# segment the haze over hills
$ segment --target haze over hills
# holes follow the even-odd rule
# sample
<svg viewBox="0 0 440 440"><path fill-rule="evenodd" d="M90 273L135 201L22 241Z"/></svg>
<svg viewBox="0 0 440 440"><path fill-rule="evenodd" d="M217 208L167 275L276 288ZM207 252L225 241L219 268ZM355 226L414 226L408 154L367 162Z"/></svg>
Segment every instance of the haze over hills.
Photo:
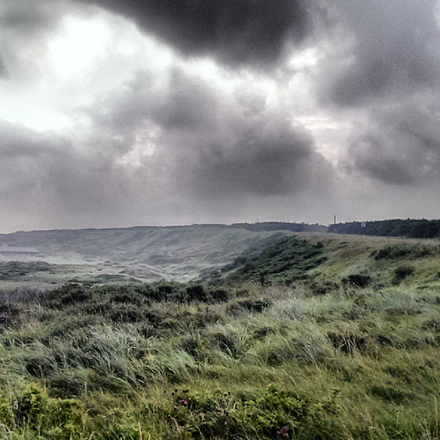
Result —
<svg viewBox="0 0 440 440"><path fill-rule="evenodd" d="M205 271L221 267L245 251L258 249L288 231L253 231L240 227L230 227L219 225L196 225L192 226L160 227L137 227L122 229L98 229L64 230L20 232L0 235L0 241L11 246L36 247L40 253L34 255L0 254L0 261L44 262L49 264L51 273L41 273L42 281L56 284L68 282L73 280L95 282L103 281L151 281L163 278L187 281L196 278ZM20 282L26 282L26 274L24 269Z"/></svg>
<svg viewBox="0 0 440 440"><path fill-rule="evenodd" d="M145 226L124 228L34 231L23 231L0 235L0 276L2 288L18 287L37 284L41 288L73 282L103 283L114 282L149 282L161 279L169 279L184 282L191 281L222 268L243 254L252 255L283 236L300 233L343 233L416 237L437 237L439 222L424 220L391 220L363 223L357 222L327 226L315 224L273 222L224 225L219 224L163 227ZM21 248L25 250L33 249L39 251L18 253Z"/></svg>
<svg viewBox="0 0 440 440"><path fill-rule="evenodd" d="M110 438L200 439L217 438L280 438L280 432L297 439L339 439L438 438L437 406L440 342L440 241L291 231L286 229L307 229L307 225L281 225L278 232L274 223L236 226L206 225L117 229L18 232L0 237L13 251L0 262L0 383L4 393L0 393L0 438L31 438L93 438L98 432ZM20 249L40 248L40 255L14 255Z"/></svg>

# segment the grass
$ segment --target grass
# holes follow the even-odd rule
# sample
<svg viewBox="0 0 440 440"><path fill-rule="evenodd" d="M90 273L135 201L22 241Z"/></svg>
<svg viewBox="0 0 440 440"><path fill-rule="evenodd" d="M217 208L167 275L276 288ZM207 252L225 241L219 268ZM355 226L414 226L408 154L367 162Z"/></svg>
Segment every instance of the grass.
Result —
<svg viewBox="0 0 440 440"><path fill-rule="evenodd" d="M439 245L396 241L328 239L316 237L298 239L296 254L290 240L277 243L267 251L250 257L259 265L272 258L264 285L255 278L255 266L248 271L243 264L235 269L233 283L225 270L225 281L185 284L170 282L116 286L70 285L46 293L35 290L2 293L0 304L0 438L13 439L212 439L395 439L438 439L440 434L438 401L440 392L440 278L438 274ZM280 283L277 255L298 275L294 281ZM319 259L319 264L303 264L306 258ZM267 257L276 248L279 253Z"/></svg>

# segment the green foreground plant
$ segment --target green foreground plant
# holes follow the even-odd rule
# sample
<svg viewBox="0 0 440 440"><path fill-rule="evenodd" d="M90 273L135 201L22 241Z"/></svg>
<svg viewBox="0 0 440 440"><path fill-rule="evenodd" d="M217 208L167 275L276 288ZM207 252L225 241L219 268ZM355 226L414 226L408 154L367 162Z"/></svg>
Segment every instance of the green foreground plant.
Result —
<svg viewBox="0 0 440 440"><path fill-rule="evenodd" d="M200 284L159 283L129 286L95 286L71 285L49 292L23 292L5 295L0 303L0 438L53 439L257 439L386 439L391 438L438 439L440 434L438 401L440 392L440 279L438 275L438 247L422 253L415 244L411 253L399 246L328 241L320 246L313 240L309 248L303 241L301 253L314 261L307 266L295 256L296 268L289 267L292 248L278 254L274 279L267 273L267 283L247 284L246 270L241 267L231 281ZM288 286L275 283L282 275L281 266L290 274L301 269L303 274ZM267 252L247 266L254 272L268 256Z"/></svg>

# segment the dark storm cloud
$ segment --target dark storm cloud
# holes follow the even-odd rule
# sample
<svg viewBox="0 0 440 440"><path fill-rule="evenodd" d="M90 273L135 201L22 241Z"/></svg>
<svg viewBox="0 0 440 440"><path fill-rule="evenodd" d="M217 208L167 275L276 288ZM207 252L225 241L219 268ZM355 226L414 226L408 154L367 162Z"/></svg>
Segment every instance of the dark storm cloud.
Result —
<svg viewBox="0 0 440 440"><path fill-rule="evenodd" d="M158 127L160 135L156 142L157 152L146 160L145 172L149 173L158 168L166 171L168 179L167 186L174 191L206 200L240 196L253 197L294 194L322 178L326 171L325 161L316 153L313 140L303 129L292 126L291 117L283 110L266 109L265 98L260 90L247 89L229 97L218 93L200 77L187 74L176 68L167 79L162 78L161 84L156 86L147 73L140 72L121 92L108 97L98 105L88 110L89 115L98 123L102 131L124 139L125 150L129 151L146 127Z"/></svg>
<svg viewBox="0 0 440 440"><path fill-rule="evenodd" d="M355 119L348 143L346 162L351 170L361 172L380 184L399 186L437 185L440 168L440 134L439 125L440 103L438 92L440 85L440 31L437 18L438 2L433 0L412 1L406 0L368 1L355 0L341 5L334 3L330 9L331 27L327 29L333 43L330 50L331 56L322 61L317 78L318 99L338 115Z"/></svg>
<svg viewBox="0 0 440 440"><path fill-rule="evenodd" d="M264 116L248 122L233 145L216 144L212 145L206 145L195 160L191 174L194 180L192 184L195 191L206 198L245 195L260 197L292 194L297 192L316 178L311 172L311 163L314 157L313 141L306 133L293 129L289 123L285 122L272 121L268 123L271 115Z"/></svg>
<svg viewBox="0 0 440 440"><path fill-rule="evenodd" d="M367 126L358 133L355 132L349 154L356 167L370 176L381 181L397 185L404 185L425 183L435 181L440 174L440 115L439 96L433 92L430 97L424 95L374 107L371 111Z"/></svg>
<svg viewBox="0 0 440 440"><path fill-rule="evenodd" d="M301 42L310 31L311 21L308 2L304 0L145 0L81 0L89 3L93 3L127 17L135 22L146 32L154 35L176 48L185 55L213 56L221 62L233 66L240 66L250 64L268 68L268 64L277 62L284 53L286 44L290 41Z"/></svg>
<svg viewBox="0 0 440 440"><path fill-rule="evenodd" d="M358 170L362 171L374 179L378 179L384 182L397 185L405 185L414 183L414 165L413 161L398 154L394 151L389 151L386 144L378 137L374 137L371 133L357 140L354 144L352 152L354 163Z"/></svg>
<svg viewBox="0 0 440 440"><path fill-rule="evenodd" d="M181 69L175 68L169 74L159 79L153 77L150 73L143 71L138 72L121 93L110 97L104 101L103 106L96 107L98 119L111 128L120 131L130 130L142 124L146 119L150 119L163 128L168 130L179 129L189 129L193 130L208 129L215 120L220 100L216 95L216 91L196 75L192 76L185 74Z"/></svg>
<svg viewBox="0 0 440 440"><path fill-rule="evenodd" d="M72 139L51 134L42 134L18 125L1 122L0 127L0 155L2 159L0 163L0 199L3 204L9 204L21 206L25 209L32 209L32 205L37 205L40 211L49 207L54 208L60 212L94 211L98 205L102 210L109 206L117 206L124 192L121 186L124 177L115 169L112 157L103 155L95 151L84 152L84 145L75 145Z"/></svg>
<svg viewBox="0 0 440 440"><path fill-rule="evenodd" d="M329 61L330 68L323 71L322 78L325 85L323 91L328 93L333 102L342 106L364 104L373 99L381 99L386 95L388 99L395 95L399 96L415 88L437 86L440 74L440 33L435 14L436 0L415 1L411 0L372 0L367 2L360 0L355 0L341 4L333 10L333 15L337 18L333 24L353 39L353 49L340 58L336 57Z"/></svg>

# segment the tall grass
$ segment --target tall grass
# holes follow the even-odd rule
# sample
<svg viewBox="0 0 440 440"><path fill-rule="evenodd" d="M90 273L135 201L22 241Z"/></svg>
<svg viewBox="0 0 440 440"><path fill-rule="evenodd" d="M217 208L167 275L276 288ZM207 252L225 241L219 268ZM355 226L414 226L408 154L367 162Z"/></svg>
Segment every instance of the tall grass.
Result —
<svg viewBox="0 0 440 440"><path fill-rule="evenodd" d="M290 286L260 285L245 282L226 286L190 285L163 282L152 285L111 287L70 286L45 294L5 294L0 303L0 438L152 439L229 438L233 439L278 438L305 439L386 439L390 438L439 439L440 349L440 301L434 251L408 262L401 255L376 260L381 244L328 242L322 250L328 259L323 265L311 269L308 276ZM398 267L410 264L415 268L398 283L392 282ZM368 277L367 286L359 287L357 275Z"/></svg>

